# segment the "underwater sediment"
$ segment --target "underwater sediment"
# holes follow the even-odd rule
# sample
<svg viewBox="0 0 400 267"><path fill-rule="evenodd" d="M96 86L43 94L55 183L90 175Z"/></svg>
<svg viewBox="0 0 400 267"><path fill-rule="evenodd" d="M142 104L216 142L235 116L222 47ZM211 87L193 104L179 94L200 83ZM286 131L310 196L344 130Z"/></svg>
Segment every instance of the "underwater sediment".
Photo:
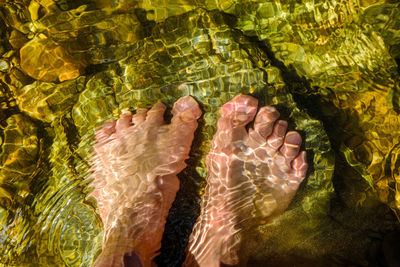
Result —
<svg viewBox="0 0 400 267"><path fill-rule="evenodd" d="M150 107L159 100L170 108L179 97L190 95L196 99L203 112L185 171L179 174L181 186L169 215L160 256L156 259L160 266L178 266L183 260L188 237L199 212L199 201L204 189L206 172L204 161L219 117L217 112L222 105L238 94L250 94L258 99L261 105L274 105L293 128L302 134L309 161L310 170L293 203L274 226L260 223L251 233L243 250L252 251L253 263L264 262L274 264L301 261L312 263L330 262L334 264L376 262L380 256L378 249L398 227L397 217L400 209L399 118L399 11L400 5L394 1L247 1L183 1L105 1L97 0L67 1L11 1L1 1L0 81L0 263L6 266L89 266L101 250L102 224L94 199L89 197L90 190L89 170L95 130L107 120L118 117L124 111Z"/></svg>

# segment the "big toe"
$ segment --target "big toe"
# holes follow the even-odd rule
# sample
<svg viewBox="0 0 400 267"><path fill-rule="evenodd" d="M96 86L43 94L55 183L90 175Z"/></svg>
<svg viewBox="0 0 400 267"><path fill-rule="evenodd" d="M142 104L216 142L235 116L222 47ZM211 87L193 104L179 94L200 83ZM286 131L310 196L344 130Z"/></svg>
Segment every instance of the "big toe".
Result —
<svg viewBox="0 0 400 267"><path fill-rule="evenodd" d="M114 121L110 122L108 122L102 125L100 129L96 131L95 135L97 143L102 143L106 141L111 138L111 136L115 133L116 129L115 130L116 122Z"/></svg>
<svg viewBox="0 0 400 267"><path fill-rule="evenodd" d="M175 141L179 142L185 146L190 145L193 139L194 133L197 127L197 120L201 115L202 113L198 104L195 99L189 96L185 96L176 101L174 104L172 111L173 116L171 120L171 125L169 126L172 132L172 136Z"/></svg>
<svg viewBox="0 0 400 267"><path fill-rule="evenodd" d="M220 110L221 117L218 122L218 129L221 130L221 129L234 128L247 125L251 121L253 120L257 111L258 100L256 98L246 95L238 95L228 102L223 105Z"/></svg>
<svg viewBox="0 0 400 267"><path fill-rule="evenodd" d="M196 101L190 96L186 96L179 99L174 105L172 111L173 116L171 120L171 124L167 126L169 129L168 134L169 156L176 157L175 161L179 163L182 158L187 156L190 150L191 145L194 138L194 133L198 125L197 120L200 117L202 113Z"/></svg>
<svg viewBox="0 0 400 267"><path fill-rule="evenodd" d="M175 123L186 122L196 121L201 115L202 113L198 104L195 99L190 96L184 96L186 97L182 97L175 102L172 111L173 117L171 121L171 123Z"/></svg>

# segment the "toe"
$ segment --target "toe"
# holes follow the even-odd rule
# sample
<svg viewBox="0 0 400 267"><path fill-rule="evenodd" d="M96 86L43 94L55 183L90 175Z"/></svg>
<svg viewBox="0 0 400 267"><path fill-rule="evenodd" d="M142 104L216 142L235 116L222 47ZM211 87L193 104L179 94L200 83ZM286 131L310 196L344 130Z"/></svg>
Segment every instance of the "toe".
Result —
<svg viewBox="0 0 400 267"><path fill-rule="evenodd" d="M110 122L108 122L102 125L100 129L96 131L96 135L95 133L97 143L101 143L110 138L111 135L115 133L115 128L116 122L114 121Z"/></svg>
<svg viewBox="0 0 400 267"><path fill-rule="evenodd" d="M172 124L177 123L184 122L188 122L195 121L200 117L202 113L197 102L196 103L195 99L189 96L181 97L181 98L175 102L172 111L173 117L171 121Z"/></svg>
<svg viewBox="0 0 400 267"><path fill-rule="evenodd" d="M274 107L270 106L265 106L260 109L256 117L254 124L254 129L258 132L261 137L266 138L272 133L274 124L277 119L278 119L280 115L279 113Z"/></svg>
<svg viewBox="0 0 400 267"><path fill-rule="evenodd" d="M159 137L159 140L163 140L166 146L165 155L163 155L163 159L166 164L156 170L161 173L168 171L167 172L176 174L182 170L186 165L184 161L188 156L192 142L194 138L194 133L198 125L197 120L201 115L201 111L196 101L192 97L189 96L183 97L176 101L173 107L172 112L173 116L169 125L165 125L163 129L169 129Z"/></svg>
<svg viewBox="0 0 400 267"><path fill-rule="evenodd" d="M308 169L308 165L306 159L306 153L307 152L303 151L292 161L291 166L293 171L293 175L301 180L299 181L301 182L306 176L306 174Z"/></svg>
<svg viewBox="0 0 400 267"><path fill-rule="evenodd" d="M159 102L157 102L147 113L146 122L153 125L162 125L165 123L164 120L164 113L166 109L166 107L163 103Z"/></svg>
<svg viewBox="0 0 400 267"><path fill-rule="evenodd" d="M129 127L130 126L131 126L132 115L130 112L126 112L122 114L121 115L119 119L118 119L116 123L115 128L117 134L123 131Z"/></svg>
<svg viewBox="0 0 400 267"><path fill-rule="evenodd" d="M281 146L283 144L283 140L287 129L287 122L282 120L278 120L274 125L273 131L272 132L270 136L268 136L267 140L267 144L276 152Z"/></svg>
<svg viewBox="0 0 400 267"><path fill-rule="evenodd" d="M138 125L145 121L147 114L147 109L138 109L134 115L132 117L132 122L134 125Z"/></svg>
<svg viewBox="0 0 400 267"><path fill-rule="evenodd" d="M255 115L257 111L258 100L253 97L245 95L238 95L228 102L221 107L220 112L222 116L218 123L219 129L228 128L232 128L246 125L253 120Z"/></svg>
<svg viewBox="0 0 400 267"><path fill-rule="evenodd" d="M291 131L286 134L283 145L280 149L280 151L285 158L286 158L287 162L291 162L293 159L297 157L299 152L301 143L302 141L301 137L299 133L294 131Z"/></svg>
<svg viewBox="0 0 400 267"><path fill-rule="evenodd" d="M199 106L195 100L195 99L189 96L181 98L177 101L174 104L172 111L173 116L171 120L171 124L168 126L170 130L170 135L171 140L170 145L175 146L176 151L180 151L179 154L184 154L186 150L190 148L192 141L194 137L194 133L198 125L197 120L201 115L202 113Z"/></svg>

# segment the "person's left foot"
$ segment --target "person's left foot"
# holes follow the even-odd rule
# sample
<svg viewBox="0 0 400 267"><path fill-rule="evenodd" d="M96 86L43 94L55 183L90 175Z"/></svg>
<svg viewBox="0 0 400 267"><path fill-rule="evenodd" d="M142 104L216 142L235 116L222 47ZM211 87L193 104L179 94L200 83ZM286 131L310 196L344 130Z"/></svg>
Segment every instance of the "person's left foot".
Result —
<svg viewBox="0 0 400 267"><path fill-rule="evenodd" d="M129 113L122 114L116 122L107 123L95 133L97 142L94 148L95 154L93 159L92 174L94 190L91 195L96 198L100 214L104 224L104 233L103 250L93 266L127 266L131 261L147 266L151 266L152 260L161 246L161 240L167 215L179 187L179 181L176 175L186 167L184 159L187 159L197 126L197 120L201 114L200 108L193 98L186 96L176 102L172 110L173 117L170 124L165 124L163 117L166 107L161 103L157 103L150 110L140 109L133 116Z"/></svg>

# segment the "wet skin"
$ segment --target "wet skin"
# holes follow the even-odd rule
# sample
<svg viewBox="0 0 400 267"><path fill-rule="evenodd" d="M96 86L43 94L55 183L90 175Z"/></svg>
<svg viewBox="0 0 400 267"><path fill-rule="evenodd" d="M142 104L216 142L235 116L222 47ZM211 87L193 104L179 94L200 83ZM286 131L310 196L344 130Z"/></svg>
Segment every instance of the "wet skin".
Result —
<svg viewBox="0 0 400 267"><path fill-rule="evenodd" d="M301 136L296 132L286 132L287 122L278 120L279 112L271 106L259 108L257 116L257 100L251 96L238 95L220 109L221 117L218 122L218 129L212 141L212 147L206 159L208 173L206 191L202 199L201 212L190 238L184 266L206 266L235 265L239 264L238 252L242 238L242 231L258 223L274 219L284 212L294 196L307 171L306 155L304 151L300 153ZM179 182L176 176L185 166L184 160L187 158L201 111L192 97L183 97L176 102L172 112L174 116L170 124L166 125L163 119L165 108L164 104L158 103L150 110L138 110L135 115L123 114L118 121L106 124L96 133L95 155L93 161L93 185L95 189L92 194L97 200L105 231L102 254L95 261L95 266L155 266L152 261L161 245L161 240L167 215L179 187ZM245 126L254 119L254 128L247 131Z"/></svg>
<svg viewBox="0 0 400 267"><path fill-rule="evenodd" d="M133 117L130 113L123 114L119 120L104 125L96 134L97 143L94 147L95 155L93 159L92 175L94 190L91 195L96 198L104 227L103 249L93 266L124 266L129 262L140 262L140 266L151 266L153 260L161 246L161 241L167 215L179 187L179 181L176 175L187 166L184 161L188 156L197 124L197 120L201 114L200 108L194 99L188 96L180 99L176 102L172 110L173 116L169 125L165 123L163 117L166 107L161 103L157 103L149 110L139 109Z"/></svg>
<svg viewBox="0 0 400 267"><path fill-rule="evenodd" d="M260 108L257 113L257 99L249 96L239 95L224 105L220 111L221 117L218 122L218 129L212 141L212 147L206 158L206 163L208 172L207 184L201 205L201 212L190 237L184 266L206 266L235 265L239 264L239 257L238 253L242 238L241 233L248 228L263 222L269 222L284 212L293 198L307 171L306 155L304 151L300 153L301 138L299 134L293 131L286 133L287 127L287 121L278 120L280 114L276 109L270 106ZM246 130L246 125L254 120L254 128Z"/></svg>

